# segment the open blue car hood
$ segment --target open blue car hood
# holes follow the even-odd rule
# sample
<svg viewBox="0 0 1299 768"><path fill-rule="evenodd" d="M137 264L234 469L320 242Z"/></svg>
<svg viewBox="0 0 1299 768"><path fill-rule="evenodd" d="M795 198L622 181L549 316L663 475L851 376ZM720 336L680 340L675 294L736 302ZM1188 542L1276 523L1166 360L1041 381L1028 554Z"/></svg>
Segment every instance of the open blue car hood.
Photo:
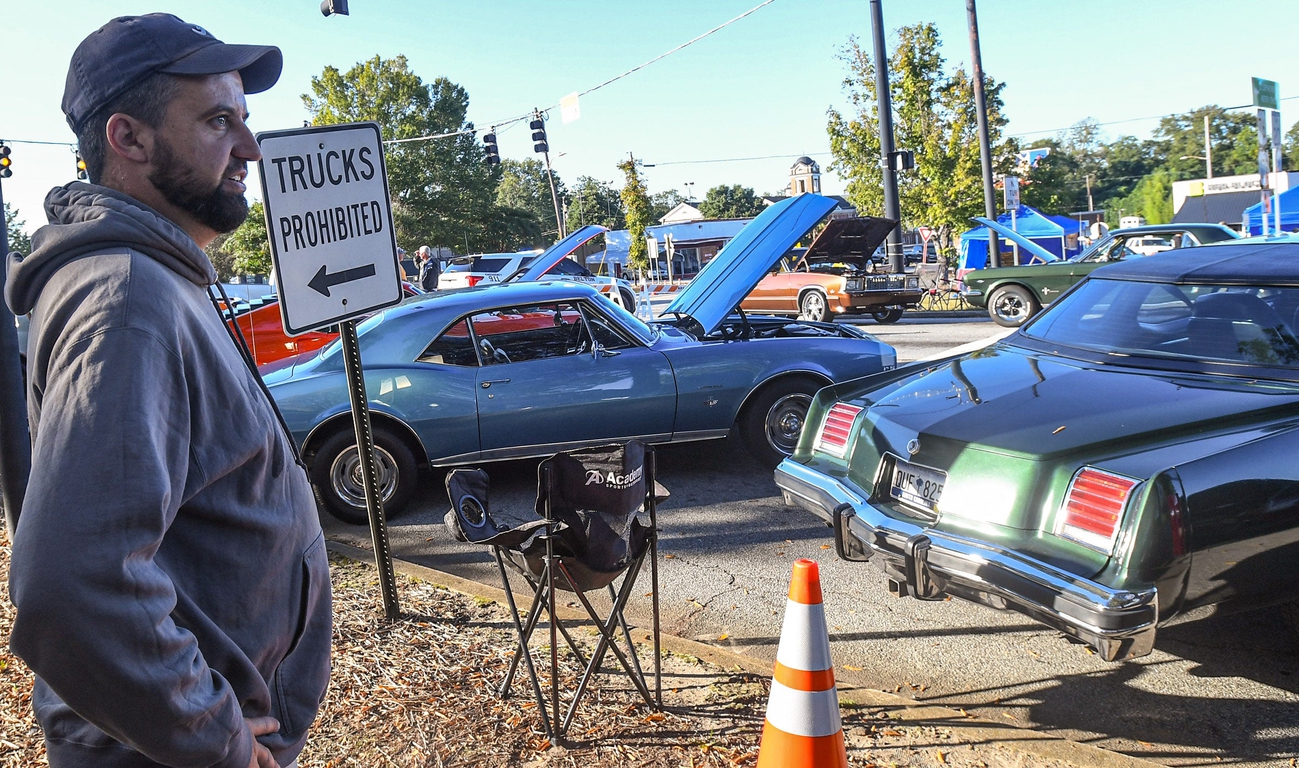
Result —
<svg viewBox="0 0 1299 768"><path fill-rule="evenodd" d="M997 222L985 217L976 217L972 219L991 229L1007 239L1012 241L1047 263L1060 261L1060 258L1022 235Z"/></svg>
<svg viewBox="0 0 1299 768"><path fill-rule="evenodd" d="M595 225L586 225L552 245L534 259L525 270L509 277L505 282L535 281L540 279L552 268L562 260L593 238L608 231L606 227Z"/></svg>
<svg viewBox="0 0 1299 768"><path fill-rule="evenodd" d="M808 193L787 199L772 205L741 230L691 281L664 312L690 317L702 327L704 335L713 333L789 249L837 205L835 200L820 195Z"/></svg>

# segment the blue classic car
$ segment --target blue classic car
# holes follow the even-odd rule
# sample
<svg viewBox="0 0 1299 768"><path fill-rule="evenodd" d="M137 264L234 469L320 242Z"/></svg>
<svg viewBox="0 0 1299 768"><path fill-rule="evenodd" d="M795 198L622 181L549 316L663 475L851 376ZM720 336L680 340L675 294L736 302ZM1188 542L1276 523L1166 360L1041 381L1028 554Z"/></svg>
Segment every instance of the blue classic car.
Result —
<svg viewBox="0 0 1299 768"><path fill-rule="evenodd" d="M957 597L994 607L1018 611L1089 645L1107 661L1149 654L1161 624L1230 609L1271 607L1299 629L1299 297L1299 244L1266 240L1196 247L1098 268L1016 332L988 348L824 389L815 398L798 448L774 473L786 501L814 513L832 525L841 559L875 561L895 594L929 601Z"/></svg>
<svg viewBox="0 0 1299 768"><path fill-rule="evenodd" d="M667 308L672 320L645 324L587 285L563 281L523 282L439 292L415 298L366 320L358 329L386 509L399 512L414 491L417 468L549 455L556 451L632 438L661 443L723 438L735 427L752 453L772 466L793 450L814 392L829 384L893 369L895 350L852 326L752 316L736 311L740 301L777 260L834 207L833 200L808 194L773 205L732 240ZM340 519L360 524L366 517L341 352L336 342L315 355L264 376L304 456L327 511Z"/></svg>

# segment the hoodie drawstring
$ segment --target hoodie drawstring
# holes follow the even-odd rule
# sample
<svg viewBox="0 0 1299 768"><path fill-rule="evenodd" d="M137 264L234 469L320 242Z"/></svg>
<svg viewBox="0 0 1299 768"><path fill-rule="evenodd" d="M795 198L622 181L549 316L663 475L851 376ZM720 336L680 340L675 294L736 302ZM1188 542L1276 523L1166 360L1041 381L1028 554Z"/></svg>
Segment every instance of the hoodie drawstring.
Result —
<svg viewBox="0 0 1299 768"><path fill-rule="evenodd" d="M287 424L277 404L258 371L256 363L246 339L236 321L233 306L221 283L218 281L215 285L227 310L223 312L216 296L208 288L208 295L219 318L228 335L238 351L273 411L288 443L296 464L305 471L307 470Z"/></svg>

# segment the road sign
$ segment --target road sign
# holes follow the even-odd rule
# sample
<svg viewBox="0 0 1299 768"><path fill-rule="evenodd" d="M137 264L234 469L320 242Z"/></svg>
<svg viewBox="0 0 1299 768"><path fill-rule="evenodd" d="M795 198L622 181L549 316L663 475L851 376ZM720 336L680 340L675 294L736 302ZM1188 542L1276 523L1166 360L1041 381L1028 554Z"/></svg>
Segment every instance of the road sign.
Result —
<svg viewBox="0 0 1299 768"><path fill-rule="evenodd" d="M919 234L923 241L927 243L933 235L933 230L927 226L921 226L917 228L917 233Z"/></svg>
<svg viewBox="0 0 1299 768"><path fill-rule="evenodd" d="M277 274L282 322L286 333L292 336L359 317L403 300L382 143L377 123L355 123L259 133L257 139L263 155L259 167L271 253Z"/></svg>
<svg viewBox="0 0 1299 768"><path fill-rule="evenodd" d="M1019 185L1020 179L1014 176L1005 176L1004 180L1005 208L1009 211L1016 211L1020 204L1020 189Z"/></svg>
<svg viewBox="0 0 1299 768"><path fill-rule="evenodd" d="M1279 91L1277 82L1258 78L1251 78L1252 88L1252 104L1256 107L1275 110L1279 110Z"/></svg>

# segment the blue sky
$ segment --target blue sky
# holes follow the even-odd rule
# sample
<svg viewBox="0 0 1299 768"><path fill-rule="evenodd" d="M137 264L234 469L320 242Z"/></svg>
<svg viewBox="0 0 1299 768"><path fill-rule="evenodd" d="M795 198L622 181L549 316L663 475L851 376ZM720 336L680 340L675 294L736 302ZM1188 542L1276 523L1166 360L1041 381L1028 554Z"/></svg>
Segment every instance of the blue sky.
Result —
<svg viewBox="0 0 1299 768"><path fill-rule="evenodd" d="M3 80L0 139L74 140L59 109L68 60L79 41L111 16L166 10L207 28L226 42L278 44L285 52L285 70L275 89L249 98L254 131L300 126L306 114L299 98L326 65L346 68L367 57L406 54L413 70L427 81L444 76L468 89L471 118L480 128L592 86L643 62L753 7L761 0L575 0L464 2L445 0L351 0L351 17L323 18L315 0L237 0L155 3L78 0L29 1L8 6L0 57ZM841 81L847 71L837 56L851 34L870 42L868 0L776 0L752 15L657 63L581 99L581 119L564 126L556 117L548 125L555 169L568 182L583 174L615 182L615 164L630 152L656 167L645 169L651 193L693 184L696 197L717 184L743 183L761 193L783 189L793 160L804 153L827 165L826 109L845 105ZM1157 121L1147 118L1215 103L1226 106L1248 103L1251 75L1278 80L1283 98L1299 94L1299 48L1286 43L1299 37L1299 6L1290 0L1215 2L1199 0L979 0L984 66L990 75L1008 83L1005 94L1011 134L1048 135L1088 116L1107 124L1107 135L1148 136ZM45 221L40 202L50 188L74 178L73 153L66 147L14 144L14 176L4 182L4 199L18 208L30 231ZM969 65L963 0L883 0L887 29L929 20L939 26L949 64ZM526 126L516 126L499 137L503 157L533 158ZM1299 99L1281 102L1286 127L1299 120ZM773 159L736 162L682 162L771 155ZM827 172L824 191L838 193L843 184Z"/></svg>

